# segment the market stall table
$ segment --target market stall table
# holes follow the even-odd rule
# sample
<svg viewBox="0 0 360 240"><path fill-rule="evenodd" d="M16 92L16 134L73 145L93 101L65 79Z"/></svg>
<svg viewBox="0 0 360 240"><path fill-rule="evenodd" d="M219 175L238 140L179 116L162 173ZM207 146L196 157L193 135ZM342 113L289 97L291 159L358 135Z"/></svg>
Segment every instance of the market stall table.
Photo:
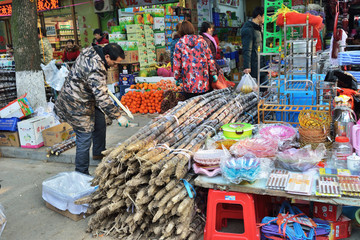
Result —
<svg viewBox="0 0 360 240"><path fill-rule="evenodd" d="M198 176L195 180L195 185L201 187L220 190L238 192L254 194L290 198L318 202L327 203L337 205L343 205L360 207L360 199L356 198L342 197L335 198L327 197L320 197L313 194L310 196L299 195L289 194L284 191L279 190L267 189L266 186L266 179L258 180L252 184L246 183L238 184L234 184L230 183L220 176L214 177L212 178L204 176Z"/></svg>

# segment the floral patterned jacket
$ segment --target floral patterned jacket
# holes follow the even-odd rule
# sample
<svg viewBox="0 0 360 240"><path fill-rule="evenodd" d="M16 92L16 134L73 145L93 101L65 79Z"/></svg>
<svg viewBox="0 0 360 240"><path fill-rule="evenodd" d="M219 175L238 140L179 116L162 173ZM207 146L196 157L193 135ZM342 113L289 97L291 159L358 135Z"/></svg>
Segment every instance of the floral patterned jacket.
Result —
<svg viewBox="0 0 360 240"><path fill-rule="evenodd" d="M215 76L217 71L214 60L212 56L211 51L206 42L202 36L194 35L184 35L175 46L174 57L174 65L173 69L175 78L177 82L183 82L183 91L189 93L201 93L206 92L210 90L210 86L209 79L210 75Z"/></svg>

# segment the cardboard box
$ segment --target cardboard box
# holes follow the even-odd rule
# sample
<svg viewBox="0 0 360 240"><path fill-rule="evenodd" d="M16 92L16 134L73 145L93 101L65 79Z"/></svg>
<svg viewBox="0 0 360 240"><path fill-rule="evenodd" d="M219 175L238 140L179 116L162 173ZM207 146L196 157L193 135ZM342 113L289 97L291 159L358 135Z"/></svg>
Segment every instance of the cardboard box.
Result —
<svg viewBox="0 0 360 240"><path fill-rule="evenodd" d="M165 21L164 17L155 17L154 20L153 30L156 31L164 31L165 29Z"/></svg>
<svg viewBox="0 0 360 240"><path fill-rule="evenodd" d="M120 74L119 79L119 84L122 85L130 85L135 84L135 76L132 74Z"/></svg>
<svg viewBox="0 0 360 240"><path fill-rule="evenodd" d="M158 62L162 54L165 54L166 51L166 47L159 47L157 48L156 49L156 59Z"/></svg>
<svg viewBox="0 0 360 240"><path fill-rule="evenodd" d="M60 124L44 130L42 133L44 141L44 146L50 147L54 145L63 141L67 140L72 137L75 137L75 133L72 127L67 123L62 123Z"/></svg>
<svg viewBox="0 0 360 240"><path fill-rule="evenodd" d="M338 221L330 223L331 225L331 231L329 235L329 240L334 240L348 238L351 236L351 219L350 219L343 215L341 215L338 220Z"/></svg>
<svg viewBox="0 0 360 240"><path fill-rule="evenodd" d="M340 204L339 206L325 203L315 202L314 203L314 217L319 218L321 219L335 222L340 216L342 212L342 207Z"/></svg>
<svg viewBox="0 0 360 240"><path fill-rule="evenodd" d="M135 50L131 51L125 51L125 59L121 61L121 64L129 64L138 62L138 50Z"/></svg>
<svg viewBox="0 0 360 240"><path fill-rule="evenodd" d="M155 33L145 33L145 36L146 40L152 40L153 41L155 37L154 34Z"/></svg>
<svg viewBox="0 0 360 240"><path fill-rule="evenodd" d="M155 46L165 46L166 41L165 34L164 32L157 32L159 33L155 33Z"/></svg>
<svg viewBox="0 0 360 240"><path fill-rule="evenodd" d="M55 126L55 120L53 116L45 116L47 117L37 116L39 117L30 118L30 119L19 122L18 123L18 128L21 147L26 148L38 148L44 145L44 139L43 141L42 131L51 127Z"/></svg>
<svg viewBox="0 0 360 240"><path fill-rule="evenodd" d="M19 135L17 131L15 132L1 131L0 134L0 146L7 146L16 147L20 147Z"/></svg>
<svg viewBox="0 0 360 240"><path fill-rule="evenodd" d="M118 82L119 76L119 69L116 65L115 67L110 67L107 72L107 75L106 84L110 84Z"/></svg>
<svg viewBox="0 0 360 240"><path fill-rule="evenodd" d="M54 211L60 214L73 220L74 221L78 221L86 217L85 213L77 214L73 214L71 213L67 210L64 211L57 208L50 204L51 203L45 202L46 203L46 207L53 211Z"/></svg>
<svg viewBox="0 0 360 240"><path fill-rule="evenodd" d="M234 81L240 81L242 76L242 74L240 73L233 73L233 78L232 76L233 80Z"/></svg>
<svg viewBox="0 0 360 240"><path fill-rule="evenodd" d="M148 55L154 55L156 58L156 49L154 48L149 48L148 51Z"/></svg>
<svg viewBox="0 0 360 240"><path fill-rule="evenodd" d="M127 38L126 34L109 34L109 42L112 43L117 43L119 41L126 40Z"/></svg>
<svg viewBox="0 0 360 240"><path fill-rule="evenodd" d="M155 44L154 40L147 40L146 43L147 48L152 47L154 47L155 49Z"/></svg>
<svg viewBox="0 0 360 240"><path fill-rule="evenodd" d="M126 30L127 34L136 33L143 33L144 31L144 25L140 24L129 24L131 25L126 25Z"/></svg>
<svg viewBox="0 0 360 240"><path fill-rule="evenodd" d="M21 119L33 113L34 112L30 105L29 101L27 99L24 94L24 96L21 97L13 101L12 101L6 106L0 110L0 118L9 118L16 117Z"/></svg>

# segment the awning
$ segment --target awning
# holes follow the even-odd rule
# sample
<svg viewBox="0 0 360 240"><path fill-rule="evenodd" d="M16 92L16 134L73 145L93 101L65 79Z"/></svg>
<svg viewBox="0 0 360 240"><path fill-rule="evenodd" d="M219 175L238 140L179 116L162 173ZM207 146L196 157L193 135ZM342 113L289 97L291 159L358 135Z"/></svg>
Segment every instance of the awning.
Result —
<svg viewBox="0 0 360 240"><path fill-rule="evenodd" d="M56 9L60 7L60 1L58 0L37 0L37 8L38 12L39 12ZM12 14L12 5L11 7L12 0L6 0L4 1L0 1L0 17L5 16L11 16Z"/></svg>

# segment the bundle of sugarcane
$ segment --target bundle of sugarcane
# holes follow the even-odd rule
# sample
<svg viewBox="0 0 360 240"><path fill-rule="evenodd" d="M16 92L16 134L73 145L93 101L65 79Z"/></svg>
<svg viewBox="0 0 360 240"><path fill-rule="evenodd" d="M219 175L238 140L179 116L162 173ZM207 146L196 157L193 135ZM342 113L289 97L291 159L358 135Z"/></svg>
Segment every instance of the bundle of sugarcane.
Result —
<svg viewBox="0 0 360 240"><path fill-rule="evenodd" d="M104 233L120 239L148 239L152 238L167 239L197 239L202 232L204 225L204 220L199 212L194 197L190 197L193 193L187 191L184 184L188 183L193 184L195 176L189 172L191 155L203 146L207 138L213 136L222 125L233 122L252 120L256 115L257 97L255 93L233 96L228 89L224 89L211 92L202 96L192 98L178 105L164 114L154 119L146 126L119 146L104 152L105 157L95 171L95 175L92 184L98 186L98 190L91 195L75 202L79 204L89 203L88 214L96 213L88 222L88 231L95 234Z"/></svg>
<svg viewBox="0 0 360 240"><path fill-rule="evenodd" d="M55 146L50 147L47 151L47 157L50 157L50 155L54 155L58 156L59 155L63 152L76 146L76 143L74 138L69 138L71 139L66 140L54 145Z"/></svg>

